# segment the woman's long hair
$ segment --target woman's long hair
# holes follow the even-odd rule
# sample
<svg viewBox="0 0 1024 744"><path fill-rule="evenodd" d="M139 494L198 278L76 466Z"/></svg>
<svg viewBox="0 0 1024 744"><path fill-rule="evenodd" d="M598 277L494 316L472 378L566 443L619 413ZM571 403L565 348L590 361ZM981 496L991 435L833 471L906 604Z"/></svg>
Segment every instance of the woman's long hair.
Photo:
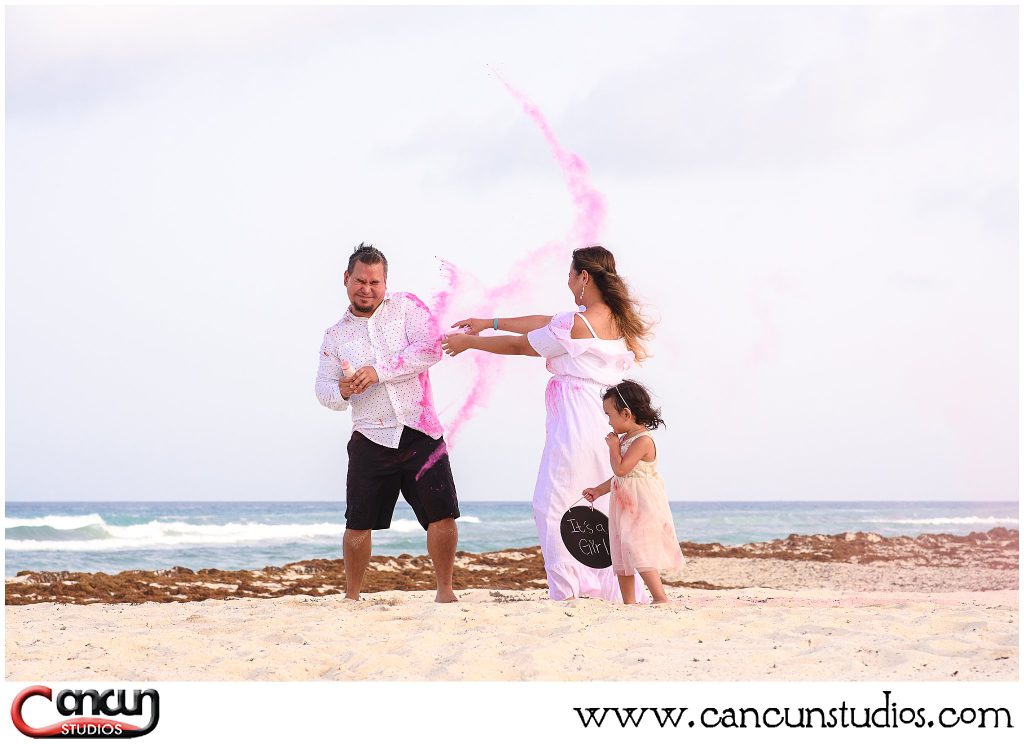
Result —
<svg viewBox="0 0 1024 744"><path fill-rule="evenodd" d="M572 255L572 266L577 273L587 270L600 291L603 299L610 309L619 332L624 338L627 346L634 354L638 363L647 358L645 344L651 335L652 323L642 316L639 303L631 296L627 283L616 273L614 254L601 246L591 246L575 250Z"/></svg>

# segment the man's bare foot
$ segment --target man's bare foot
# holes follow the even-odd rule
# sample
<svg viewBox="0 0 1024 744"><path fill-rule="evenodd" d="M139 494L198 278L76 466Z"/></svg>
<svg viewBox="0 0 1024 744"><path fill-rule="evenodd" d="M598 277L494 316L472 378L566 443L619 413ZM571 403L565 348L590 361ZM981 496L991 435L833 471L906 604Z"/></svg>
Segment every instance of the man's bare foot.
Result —
<svg viewBox="0 0 1024 744"><path fill-rule="evenodd" d="M360 597L358 595L354 596L350 596L346 594L344 598L347 601L362 601Z"/></svg>
<svg viewBox="0 0 1024 744"><path fill-rule="evenodd" d="M458 601L456 596L453 591L446 591L438 590L435 597L435 603L453 603Z"/></svg>

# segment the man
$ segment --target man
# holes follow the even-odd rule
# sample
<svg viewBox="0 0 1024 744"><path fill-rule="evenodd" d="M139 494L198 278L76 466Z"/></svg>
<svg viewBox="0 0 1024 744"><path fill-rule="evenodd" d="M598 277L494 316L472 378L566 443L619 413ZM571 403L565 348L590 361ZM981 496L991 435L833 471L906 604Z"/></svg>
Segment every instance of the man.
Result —
<svg viewBox="0 0 1024 744"><path fill-rule="evenodd" d="M348 445L346 528L343 541L347 599L358 599L363 577L371 555L371 530L388 529L400 490L427 534L427 546L437 579L436 602L456 602L452 580L459 511L453 478L431 392L428 368L442 358L440 339L428 308L411 293L387 293L387 259L371 245L360 244L350 257L344 279L350 305L343 318L325 332L315 386L319 403L333 410L353 409L353 433ZM346 379L341 361L347 360L356 372Z"/></svg>

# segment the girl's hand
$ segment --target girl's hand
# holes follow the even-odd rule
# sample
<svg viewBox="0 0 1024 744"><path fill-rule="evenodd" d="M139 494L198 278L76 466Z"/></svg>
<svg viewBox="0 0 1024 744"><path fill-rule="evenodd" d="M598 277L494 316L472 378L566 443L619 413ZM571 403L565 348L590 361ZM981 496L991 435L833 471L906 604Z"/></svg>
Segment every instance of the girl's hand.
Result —
<svg viewBox="0 0 1024 744"><path fill-rule="evenodd" d="M492 327L493 319L483 319L469 318L458 321L450 326L453 328L463 328L466 335L478 335L481 331Z"/></svg>
<svg viewBox="0 0 1024 744"><path fill-rule="evenodd" d="M606 443L610 448L620 446L620 441L618 435L612 432L607 434L605 438Z"/></svg>
<svg viewBox="0 0 1024 744"><path fill-rule="evenodd" d="M461 333L443 337L442 344L442 348L448 355L453 357L471 347L470 346L469 334Z"/></svg>
<svg viewBox="0 0 1024 744"><path fill-rule="evenodd" d="M602 495L598 492L596 488L588 488L583 490L582 494L588 502L593 502Z"/></svg>

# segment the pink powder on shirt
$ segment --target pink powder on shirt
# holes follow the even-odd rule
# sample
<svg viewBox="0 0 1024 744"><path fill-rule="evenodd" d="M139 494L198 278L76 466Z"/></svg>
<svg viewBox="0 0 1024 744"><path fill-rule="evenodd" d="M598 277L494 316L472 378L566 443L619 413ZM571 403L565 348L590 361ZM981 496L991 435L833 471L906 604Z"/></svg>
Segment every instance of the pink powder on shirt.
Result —
<svg viewBox="0 0 1024 744"><path fill-rule="evenodd" d="M418 377L423 394L419 402L421 413L415 427L433 437L442 435L442 428L434 409L432 398L430 382L428 372L424 371ZM447 451L446 444L443 440L431 454L417 473L415 477L417 481L431 468L432 468Z"/></svg>
<svg viewBox="0 0 1024 744"><path fill-rule="evenodd" d="M429 307L413 293L406 292L402 295L405 297L418 307L423 310L429 312Z"/></svg>
<svg viewBox="0 0 1024 744"><path fill-rule="evenodd" d="M416 306L427 312L429 319L430 333L434 340L434 349L437 354L441 355L441 338L442 334L440 329L439 314L447 311L447 307L450 302L450 298L437 295L436 294L432 303L435 310L431 310L422 300L412 293L405 293L405 296L411 300Z"/></svg>
<svg viewBox="0 0 1024 744"><path fill-rule="evenodd" d="M418 403L420 414L414 428L419 430L431 436L441 436L442 431L440 422L437 417L433 404L431 388L428 372L426 370L417 375L422 391L422 396Z"/></svg>

